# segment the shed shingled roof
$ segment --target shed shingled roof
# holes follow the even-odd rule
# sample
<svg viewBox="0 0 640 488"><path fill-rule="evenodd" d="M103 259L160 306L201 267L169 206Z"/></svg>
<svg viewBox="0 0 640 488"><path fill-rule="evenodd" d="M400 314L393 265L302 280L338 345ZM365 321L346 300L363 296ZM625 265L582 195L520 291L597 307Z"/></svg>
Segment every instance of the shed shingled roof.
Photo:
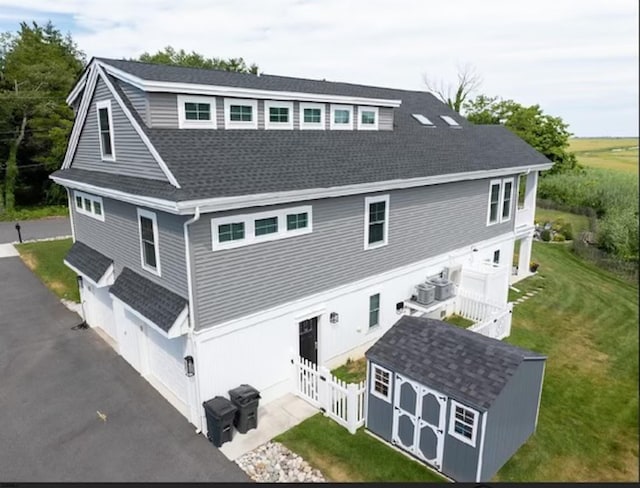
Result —
<svg viewBox="0 0 640 488"><path fill-rule="evenodd" d="M101 279L113 263L113 260L90 247L79 241L75 241L64 258L69 264L84 274L96 283Z"/></svg>
<svg viewBox="0 0 640 488"><path fill-rule="evenodd" d="M545 360L546 356L433 319L407 316L400 318L365 354L368 359L396 373L403 375L452 398L482 410L487 410L498 396L523 361L528 359Z"/></svg>

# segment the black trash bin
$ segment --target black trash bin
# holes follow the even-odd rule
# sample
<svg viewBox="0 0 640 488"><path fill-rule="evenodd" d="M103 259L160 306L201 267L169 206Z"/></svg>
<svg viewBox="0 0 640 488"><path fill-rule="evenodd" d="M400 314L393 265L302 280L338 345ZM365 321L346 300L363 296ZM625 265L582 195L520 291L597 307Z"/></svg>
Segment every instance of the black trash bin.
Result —
<svg viewBox="0 0 640 488"><path fill-rule="evenodd" d="M227 399L221 396L217 396L203 403L207 421L207 438L217 447L221 447L223 443L233 440L233 423L235 415L237 411L237 407Z"/></svg>
<svg viewBox="0 0 640 488"><path fill-rule="evenodd" d="M237 408L234 420L234 424L239 433L245 433L249 430L257 428L258 422L257 413L260 396L259 391L247 384L243 384L238 387L228 391L231 401Z"/></svg>

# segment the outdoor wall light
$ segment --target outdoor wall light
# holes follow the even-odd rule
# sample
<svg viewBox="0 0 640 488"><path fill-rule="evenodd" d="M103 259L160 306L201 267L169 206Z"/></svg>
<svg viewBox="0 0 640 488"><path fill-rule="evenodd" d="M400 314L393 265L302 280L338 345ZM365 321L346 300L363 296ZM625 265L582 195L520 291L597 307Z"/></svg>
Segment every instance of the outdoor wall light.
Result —
<svg viewBox="0 0 640 488"><path fill-rule="evenodd" d="M336 312L331 312L329 317L330 321L331 324L335 324L339 322L339 314Z"/></svg>
<svg viewBox="0 0 640 488"><path fill-rule="evenodd" d="M187 377L193 377L195 374L194 360L192 356L186 356L184 359L184 363L185 373Z"/></svg>

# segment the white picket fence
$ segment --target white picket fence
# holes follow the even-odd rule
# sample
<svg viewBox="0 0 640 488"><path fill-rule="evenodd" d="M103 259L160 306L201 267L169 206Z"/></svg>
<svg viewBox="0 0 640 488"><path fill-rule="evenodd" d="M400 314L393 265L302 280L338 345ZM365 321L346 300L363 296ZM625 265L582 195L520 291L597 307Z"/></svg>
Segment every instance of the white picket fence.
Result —
<svg viewBox="0 0 640 488"><path fill-rule="evenodd" d="M501 340L510 335L513 303L507 303L507 307L488 302L482 298L461 290L456 298L456 306L455 313L476 323L467 329L486 336Z"/></svg>
<svg viewBox="0 0 640 488"><path fill-rule="evenodd" d="M319 367L315 364L303 358L298 357L293 360L295 374L296 394L322 410L325 414L341 425L347 428L351 434L355 434L356 430L364 424L364 406L366 385L365 381L358 383L347 383L331 375L330 370L324 367Z"/></svg>

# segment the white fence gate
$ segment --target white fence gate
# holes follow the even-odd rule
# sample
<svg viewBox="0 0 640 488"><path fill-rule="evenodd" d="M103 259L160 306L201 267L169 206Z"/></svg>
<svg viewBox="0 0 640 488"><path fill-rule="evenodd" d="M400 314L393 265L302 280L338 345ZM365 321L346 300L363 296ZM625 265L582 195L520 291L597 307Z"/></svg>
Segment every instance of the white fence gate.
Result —
<svg viewBox="0 0 640 488"><path fill-rule="evenodd" d="M322 410L324 414L348 429L350 433L355 434L356 430L364 424L365 381L358 383L347 383L331 375L330 370L324 367L319 367L315 364L303 358L299 357L293 360L295 375L296 394Z"/></svg>

